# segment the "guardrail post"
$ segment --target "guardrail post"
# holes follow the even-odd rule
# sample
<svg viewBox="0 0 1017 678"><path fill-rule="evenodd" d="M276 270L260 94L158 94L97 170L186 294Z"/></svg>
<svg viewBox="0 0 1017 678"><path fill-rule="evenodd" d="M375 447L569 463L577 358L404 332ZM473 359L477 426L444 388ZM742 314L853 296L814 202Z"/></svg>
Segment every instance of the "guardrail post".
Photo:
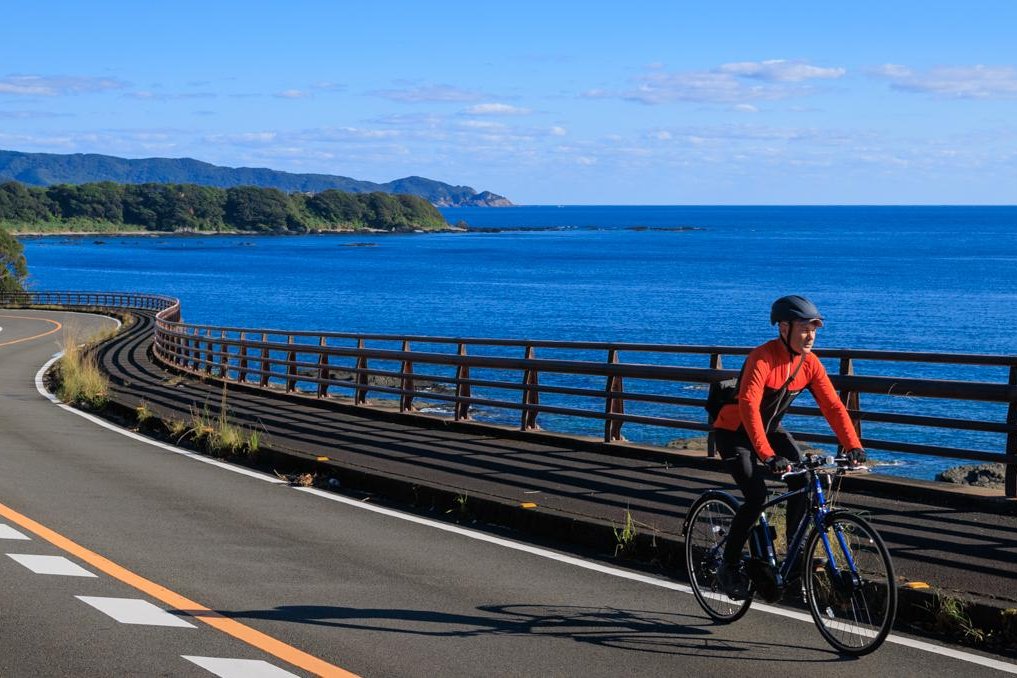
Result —
<svg viewBox="0 0 1017 678"><path fill-rule="evenodd" d="M606 382L604 443L610 443L621 439L621 429L623 421L612 419L611 415L624 414L623 378L619 376L609 375ZM618 362L616 349L608 349L608 364L614 364Z"/></svg>
<svg viewBox="0 0 1017 678"><path fill-rule="evenodd" d="M716 457L717 453L715 435L712 429L707 433L707 456L710 458ZM723 369L722 354L711 354L709 364L711 369Z"/></svg>
<svg viewBox="0 0 1017 678"><path fill-rule="evenodd" d="M469 420L470 399L471 397L470 370L468 365L461 363L457 365L456 374L456 388L454 414L454 420ZM458 356L467 356L466 346L462 343L458 343Z"/></svg>
<svg viewBox="0 0 1017 678"><path fill-rule="evenodd" d="M319 366L318 375L319 381L317 389L317 398L325 398L328 394L328 380L330 375L328 355L326 351L326 337L321 335L319 343L321 350L319 357Z"/></svg>
<svg viewBox="0 0 1017 678"><path fill-rule="evenodd" d="M296 367L294 363L296 362L296 353L295 349L291 348L287 355L288 355L287 360L287 373L286 392L289 393L295 391L296 381ZM293 335L288 335L287 343L292 346L295 344Z"/></svg>
<svg viewBox="0 0 1017 678"><path fill-rule="evenodd" d="M199 371L200 355L200 331L196 326L193 330L189 343L188 357L190 360L190 367L191 371L195 372Z"/></svg>
<svg viewBox="0 0 1017 678"><path fill-rule="evenodd" d="M186 341L183 328L177 327L174 331L175 354L174 359L175 364L181 367L186 367L185 356Z"/></svg>
<svg viewBox="0 0 1017 678"><path fill-rule="evenodd" d="M229 353L227 348L226 335L226 330L220 330L220 366L221 378L228 381L229 373Z"/></svg>
<svg viewBox="0 0 1017 678"><path fill-rule="evenodd" d="M261 371L260 386L264 388L268 386L269 382L270 368L270 352L268 347L263 344L267 344L267 333L261 333L261 342L263 345L261 351L261 359L260 363Z"/></svg>
<svg viewBox="0 0 1017 678"><path fill-rule="evenodd" d="M354 400L354 405L359 405L366 404L366 400L369 383L368 366L368 361L366 356L362 355L358 355L356 365L357 370L355 379ZM365 347L364 341L361 337L357 342L357 349L362 352Z"/></svg>
<svg viewBox="0 0 1017 678"><path fill-rule="evenodd" d="M522 410L520 429L524 431L538 428L537 421L539 401L539 376L537 370L530 368L525 368L523 378L523 405L527 406ZM534 360L534 351L532 345L526 345L524 357L525 360Z"/></svg>
<svg viewBox="0 0 1017 678"><path fill-rule="evenodd" d="M400 411L405 412L411 409L412 405L414 386L414 381L412 377L413 371L413 364L411 360L407 359L402 362L401 378ZM403 341L402 347L402 351L407 354L411 349L409 341Z"/></svg>
<svg viewBox="0 0 1017 678"><path fill-rule="evenodd" d="M842 390L840 395L843 403L849 411L852 423L859 438L861 437L861 429L860 402L859 393L855 391ZM853 360L849 357L840 359L840 375L845 376L849 376L854 374L853 365Z"/></svg>
<svg viewBox="0 0 1017 678"><path fill-rule="evenodd" d="M246 332L241 332L239 339L239 360L237 381L242 384L246 382L248 363L247 355Z"/></svg>
<svg viewBox="0 0 1017 678"><path fill-rule="evenodd" d="M1004 492L1006 497L1011 498L1017 497L1017 432L1012 430L1007 434L1006 461L1004 483ZM1017 426L1017 400L1012 399L1008 405L1007 424L1011 426ZM1009 383L1011 387L1017 387L1017 365L1011 365L1009 372Z"/></svg>
<svg viewBox="0 0 1017 678"><path fill-rule="evenodd" d="M211 375L214 362L215 362L213 352L214 346L213 337L213 333L211 329L207 329L205 333L206 341L204 363L204 370L206 375Z"/></svg>

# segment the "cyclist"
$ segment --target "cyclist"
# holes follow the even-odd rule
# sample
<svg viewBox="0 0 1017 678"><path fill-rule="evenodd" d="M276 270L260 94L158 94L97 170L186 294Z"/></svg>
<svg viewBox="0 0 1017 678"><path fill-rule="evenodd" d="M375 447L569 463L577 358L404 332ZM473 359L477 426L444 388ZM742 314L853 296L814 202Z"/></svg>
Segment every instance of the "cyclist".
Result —
<svg viewBox="0 0 1017 678"><path fill-rule="evenodd" d="M732 599L744 599L748 593L749 580L741 567L742 550L751 527L758 518L767 495L764 475L779 476L803 458L795 440L780 424L782 417L798 394L809 388L852 465L865 462L865 454L846 409L839 399L821 362L812 352L817 330L823 326L823 318L815 304L801 296L794 295L778 298L771 306L771 323L778 326L778 337L755 348L747 357L739 382L737 402L724 405L713 423L716 446L746 500L733 517L718 578L725 593ZM805 513L804 495L797 495L788 501L786 525L790 535ZM802 481L792 477L789 486Z"/></svg>

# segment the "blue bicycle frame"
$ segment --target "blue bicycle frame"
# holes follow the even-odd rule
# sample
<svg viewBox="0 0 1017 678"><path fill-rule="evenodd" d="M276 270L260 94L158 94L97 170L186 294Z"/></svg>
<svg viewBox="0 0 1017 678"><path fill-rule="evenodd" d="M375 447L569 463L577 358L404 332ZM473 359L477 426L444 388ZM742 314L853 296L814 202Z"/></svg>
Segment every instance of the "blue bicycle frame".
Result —
<svg viewBox="0 0 1017 678"><path fill-rule="evenodd" d="M810 467L790 475L807 474L811 476L811 482L799 489L782 494L766 502L763 506L758 523L765 535L766 553L753 555L766 559L776 577L778 586L784 588L798 564L810 524L818 532L826 554L828 564L832 571L836 570L836 561L831 543L825 529L826 518L830 513L820 474ZM789 541L785 559L778 569L770 529L765 513L767 509L785 502L790 498L805 493L811 499L802 518ZM849 547L841 531L836 530L837 539L853 579L857 577L857 570Z"/></svg>

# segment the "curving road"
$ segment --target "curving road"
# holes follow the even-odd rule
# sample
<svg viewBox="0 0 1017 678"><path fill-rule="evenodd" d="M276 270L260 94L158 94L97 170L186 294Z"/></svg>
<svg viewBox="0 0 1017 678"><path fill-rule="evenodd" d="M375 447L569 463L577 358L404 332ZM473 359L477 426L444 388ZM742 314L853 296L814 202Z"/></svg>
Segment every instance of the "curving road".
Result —
<svg viewBox="0 0 1017 678"><path fill-rule="evenodd" d="M0 675L7 676L256 676L354 673L367 676L419 676L735 674L857 676L859 671L882 675L910 674L988 676L1017 666L961 653L952 656L893 641L865 660L844 660L827 647L810 623L760 610L728 628L710 624L679 585L312 490L293 488L270 477L238 471L124 436L52 403L37 392L34 377L56 350L65 327L72 323L87 333L112 321L92 316L61 313L0 310Z"/></svg>

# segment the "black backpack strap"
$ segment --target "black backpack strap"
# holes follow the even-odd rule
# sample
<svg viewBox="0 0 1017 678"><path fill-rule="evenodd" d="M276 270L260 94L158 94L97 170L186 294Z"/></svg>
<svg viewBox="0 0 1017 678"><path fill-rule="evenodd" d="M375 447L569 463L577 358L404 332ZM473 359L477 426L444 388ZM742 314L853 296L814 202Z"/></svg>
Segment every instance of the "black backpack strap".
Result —
<svg viewBox="0 0 1017 678"><path fill-rule="evenodd" d="M806 354L803 353L799 362L788 378L779 389L775 399L775 407L772 418L766 424L763 431L768 435L774 419L781 409L783 399L788 390L789 386L798 374L806 359Z"/></svg>

